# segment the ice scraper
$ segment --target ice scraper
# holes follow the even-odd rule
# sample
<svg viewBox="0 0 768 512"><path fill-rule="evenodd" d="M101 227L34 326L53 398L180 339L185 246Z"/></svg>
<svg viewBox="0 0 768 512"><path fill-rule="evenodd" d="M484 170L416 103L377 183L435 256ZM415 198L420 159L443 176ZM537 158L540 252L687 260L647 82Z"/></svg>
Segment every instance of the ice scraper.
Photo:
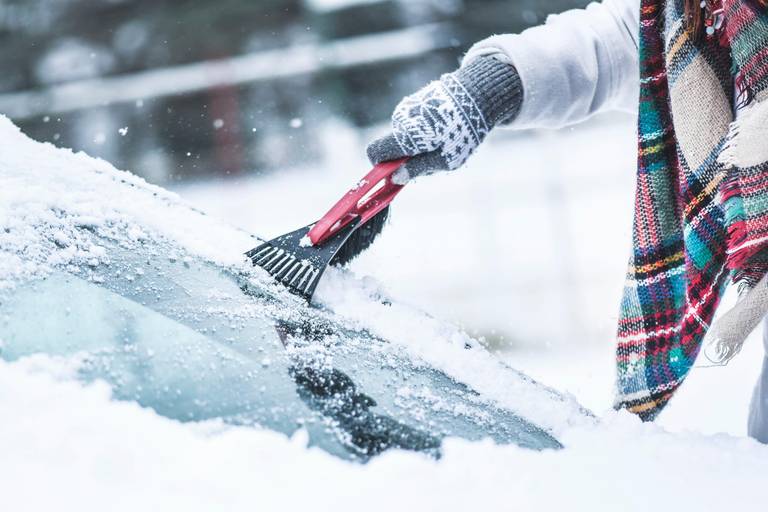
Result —
<svg viewBox="0 0 768 512"><path fill-rule="evenodd" d="M369 247L382 230L388 216L390 204L404 186L393 183L392 176L408 159L402 159L379 164L340 199L321 220L297 230L280 236L249 251L246 255L257 266L264 268L279 282L286 286L291 292L311 300L320 279L329 265L342 266L348 263Z"/></svg>

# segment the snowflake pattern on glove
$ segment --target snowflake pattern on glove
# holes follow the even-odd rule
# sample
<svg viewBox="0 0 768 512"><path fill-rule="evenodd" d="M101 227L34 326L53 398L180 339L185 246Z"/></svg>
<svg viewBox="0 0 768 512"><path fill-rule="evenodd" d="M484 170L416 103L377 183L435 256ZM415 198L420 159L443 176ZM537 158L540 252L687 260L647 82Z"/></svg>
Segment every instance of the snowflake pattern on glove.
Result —
<svg viewBox="0 0 768 512"><path fill-rule="evenodd" d="M440 152L448 170L453 170L462 166L487 136L490 128L481 110L463 85L451 74L447 74L437 81L431 83L420 91L403 99L396 109L393 118L393 133L404 154L412 156L436 151Z"/></svg>

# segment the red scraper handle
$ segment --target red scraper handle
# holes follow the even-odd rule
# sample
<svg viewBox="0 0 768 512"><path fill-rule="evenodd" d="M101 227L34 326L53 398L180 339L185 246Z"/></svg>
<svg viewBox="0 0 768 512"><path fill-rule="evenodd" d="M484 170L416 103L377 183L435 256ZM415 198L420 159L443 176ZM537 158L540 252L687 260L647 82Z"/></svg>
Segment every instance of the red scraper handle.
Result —
<svg viewBox="0 0 768 512"><path fill-rule="evenodd" d="M403 187L392 182L392 175L409 159L405 158L379 164L357 184L357 186L345 194L327 214L310 230L308 235L313 245L320 245L356 218L360 217L359 227L363 225L390 204Z"/></svg>

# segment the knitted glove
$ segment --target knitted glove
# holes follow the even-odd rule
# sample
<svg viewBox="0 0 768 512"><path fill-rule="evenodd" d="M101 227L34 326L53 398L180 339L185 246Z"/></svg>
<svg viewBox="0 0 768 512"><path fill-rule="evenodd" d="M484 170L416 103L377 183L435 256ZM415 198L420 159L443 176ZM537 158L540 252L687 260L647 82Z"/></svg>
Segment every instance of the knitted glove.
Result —
<svg viewBox="0 0 768 512"><path fill-rule="evenodd" d="M392 120L392 133L371 143L366 151L373 164L405 157L412 157L393 178L396 183L404 184L411 178L444 170L453 170L462 166L495 125L512 121L519 113L522 102L522 86L517 70L511 65L487 56L478 58L456 71L443 76L416 93L403 99L394 112Z"/></svg>

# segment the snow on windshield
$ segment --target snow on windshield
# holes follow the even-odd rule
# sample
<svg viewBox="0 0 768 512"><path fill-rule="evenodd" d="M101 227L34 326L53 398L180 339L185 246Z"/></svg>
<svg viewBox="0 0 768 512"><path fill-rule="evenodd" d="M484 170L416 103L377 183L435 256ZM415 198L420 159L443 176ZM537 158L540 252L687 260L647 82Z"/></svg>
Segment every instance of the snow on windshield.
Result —
<svg viewBox="0 0 768 512"><path fill-rule="evenodd" d="M20 277L38 275L57 265L76 264L98 264L103 255L99 248L85 241L77 232L83 228L99 230L119 242L129 243L151 236L163 235L193 253L220 264L241 263L243 251L255 242L248 234L231 229L209 217L193 211L174 194L154 186L127 172L117 171L107 162L29 139L4 116L0 116L0 249L0 289L10 287Z"/></svg>
<svg viewBox="0 0 768 512"><path fill-rule="evenodd" d="M257 243L251 236L192 209L172 193L151 185L129 173L116 170L107 162L33 141L25 136L6 118L0 118L0 275L0 289L11 286L22 277L43 275L55 267L77 266L98 267L106 257L105 250L82 233L83 228L94 230L122 244L130 244L143 238L163 237L172 241L189 254L224 265L242 265L244 252ZM375 294L369 293L367 281L355 279L343 272L331 272L318 295L321 302L342 314L342 319L354 327L368 329L378 336L405 346L417 357L430 363L495 401L556 435L569 426L589 420L575 399L560 396L507 368L480 347L470 352L464 347L478 344L458 329L404 305L384 306ZM286 302L300 308L298 300L284 293Z"/></svg>

